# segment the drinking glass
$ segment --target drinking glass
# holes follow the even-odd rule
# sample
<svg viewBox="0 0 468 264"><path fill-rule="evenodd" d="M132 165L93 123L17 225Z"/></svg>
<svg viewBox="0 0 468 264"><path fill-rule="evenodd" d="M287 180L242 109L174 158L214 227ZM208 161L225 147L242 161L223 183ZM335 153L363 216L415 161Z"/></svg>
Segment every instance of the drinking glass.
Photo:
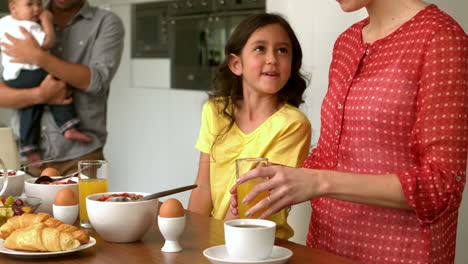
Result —
<svg viewBox="0 0 468 264"><path fill-rule="evenodd" d="M93 194L99 193L103 193L108 191L108 162L104 160L83 160L78 162L79 180L79 206L80 210L79 214L80 218L80 225L86 228L90 228L92 227L89 221L86 206L86 197Z"/></svg>
<svg viewBox="0 0 468 264"><path fill-rule="evenodd" d="M254 188L254 186L264 181L264 179L259 178L255 178L241 184L237 186L238 212L239 218L246 218L245 213L252 207L261 200L267 197L269 191L265 191L259 194L250 204L246 205L243 204L242 201L247 194ZM268 158L245 158L243 159L236 159L236 177L238 180L240 176L248 172L253 169L260 167L264 167L268 166ZM249 218L257 218L267 209L265 209L258 212Z"/></svg>

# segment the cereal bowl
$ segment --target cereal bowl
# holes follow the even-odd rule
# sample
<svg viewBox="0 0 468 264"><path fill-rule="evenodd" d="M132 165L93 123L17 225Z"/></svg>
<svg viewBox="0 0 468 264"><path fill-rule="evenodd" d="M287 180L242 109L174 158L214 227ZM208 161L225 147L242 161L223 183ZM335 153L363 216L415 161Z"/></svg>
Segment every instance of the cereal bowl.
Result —
<svg viewBox="0 0 468 264"><path fill-rule="evenodd" d="M156 199L141 201L118 202L100 201L98 200L108 195L123 193L121 192L108 192L106 193L100 193L92 195L86 197L86 206L89 219L93 227L105 241L112 242L131 242L140 240L156 221L157 213L160 200ZM126 192L145 196L150 193L132 192Z"/></svg>
<svg viewBox="0 0 468 264"><path fill-rule="evenodd" d="M42 199L42 203L37 210L37 212L43 212L48 214L53 215L53 211L52 207L55 197L56 193L60 190L64 188L69 188L78 194L78 180L75 176L72 180L77 183L53 185L49 184L38 184L34 183L37 178L28 179L24 181L24 188L26 196L37 197ZM58 177L50 177L54 179Z"/></svg>
<svg viewBox="0 0 468 264"><path fill-rule="evenodd" d="M19 196L23 193L24 187L25 172L24 171L16 170L8 170L9 174L8 179L8 185L6 190L4 194L3 195L4 197L13 196ZM4 180L2 175L4 170L0 170L0 186L3 186L3 182Z"/></svg>

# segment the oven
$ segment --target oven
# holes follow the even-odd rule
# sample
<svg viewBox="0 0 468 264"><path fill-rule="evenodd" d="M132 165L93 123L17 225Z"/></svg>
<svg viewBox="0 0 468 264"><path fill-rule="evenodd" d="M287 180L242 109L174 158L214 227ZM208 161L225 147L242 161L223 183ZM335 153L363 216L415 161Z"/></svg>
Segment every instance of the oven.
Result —
<svg viewBox="0 0 468 264"><path fill-rule="evenodd" d="M224 47L229 36L242 19L254 12L265 12L265 0L190 0L188 1L175 1L170 4L168 9L169 19L169 41L171 44L169 50L169 54L171 61L171 87L178 89L206 90L210 88L210 85L219 64L224 58Z"/></svg>

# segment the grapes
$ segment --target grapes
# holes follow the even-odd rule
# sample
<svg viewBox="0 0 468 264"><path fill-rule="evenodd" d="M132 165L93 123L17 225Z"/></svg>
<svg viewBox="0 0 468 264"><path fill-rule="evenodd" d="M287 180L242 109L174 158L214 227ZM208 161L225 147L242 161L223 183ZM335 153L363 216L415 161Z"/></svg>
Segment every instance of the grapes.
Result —
<svg viewBox="0 0 468 264"><path fill-rule="evenodd" d="M25 204L24 203L23 200L19 199L18 198L15 202L16 207L17 206L21 206Z"/></svg>
<svg viewBox="0 0 468 264"><path fill-rule="evenodd" d="M22 209L23 208L16 207L14 209L13 207L14 214L20 216L18 215L22 215L24 213Z"/></svg>

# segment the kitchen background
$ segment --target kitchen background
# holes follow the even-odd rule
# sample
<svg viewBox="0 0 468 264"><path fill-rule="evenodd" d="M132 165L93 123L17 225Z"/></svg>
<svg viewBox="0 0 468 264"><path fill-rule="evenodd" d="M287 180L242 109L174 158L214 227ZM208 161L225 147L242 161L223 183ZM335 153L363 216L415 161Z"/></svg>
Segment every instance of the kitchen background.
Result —
<svg viewBox="0 0 468 264"><path fill-rule="evenodd" d="M174 18L165 20L151 19L152 14L164 15L157 6L163 1L127 0L90 0L92 4L110 9L121 17L126 28L125 47L121 65L113 82L109 100L108 119L109 138L104 152L111 165L110 174L110 190L115 191L136 191L153 192L194 183L197 172L199 153L194 147L198 134L202 104L207 97L198 80L200 73L191 71L190 67L176 68L169 58L171 54L170 46L164 46L170 39L171 34L164 35L180 24L176 12L167 15ZM266 11L282 13L288 18L300 39L304 54L303 71L311 76L311 81L306 93L306 103L300 108L308 115L313 127L313 145L318 141L320 122L319 116L321 102L327 88L328 67L331 59L331 52L335 38L350 25L366 16L365 10L348 14L341 11L335 0L266 0ZM237 20L233 19L229 21L215 14L207 14L206 19L211 16L211 32L216 36L212 38L199 34L198 44L185 44L177 46L183 48L185 57L192 57L209 77L212 66L221 58L215 47L224 41L225 35ZM468 252L461 249L468 244L468 192L465 188L465 197L461 210L457 243L456 263L468 263ZM293 207L289 220L296 231L293 241L304 243L311 208L307 202ZM468 2L464 0L429 0L454 17L467 32L468 29ZM157 26L160 36L145 36L145 30L151 28L145 16ZM0 109L0 123L9 124L10 109ZM187 205L189 192L174 196ZM171 81L171 74L180 70L179 82ZM231 10L222 10L231 13L231 18L243 13L235 8ZM145 45L145 41L153 41L161 45L152 48ZM157 4L135 8L134 4L141 4L155 1ZM217 5L224 2L243 2L238 0L216 0ZM189 14L182 11L179 15L197 17L201 14ZM140 15L141 20L133 20L135 9ZM220 31L220 23L226 23L225 27ZM256 11L259 6L253 6L252 12Z"/></svg>

